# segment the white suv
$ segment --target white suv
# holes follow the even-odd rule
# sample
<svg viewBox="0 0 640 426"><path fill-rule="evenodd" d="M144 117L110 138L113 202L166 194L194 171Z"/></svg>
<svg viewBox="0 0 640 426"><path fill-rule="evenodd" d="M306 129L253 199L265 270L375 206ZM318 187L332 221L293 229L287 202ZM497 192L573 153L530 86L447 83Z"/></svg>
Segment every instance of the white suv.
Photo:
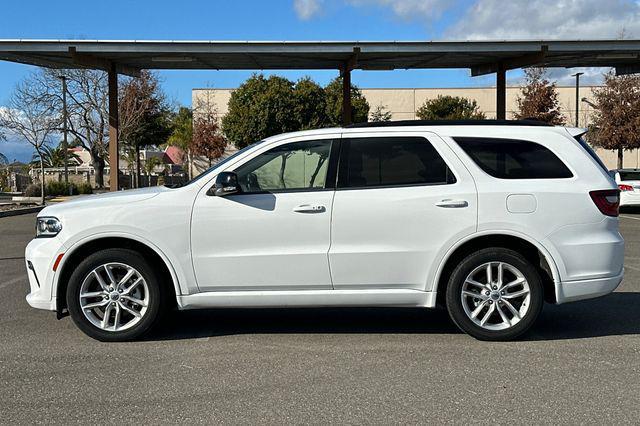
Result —
<svg viewBox="0 0 640 426"><path fill-rule="evenodd" d="M31 306L69 314L80 329L96 339L112 341L136 338L151 328L165 308L360 306L434 307L445 304L454 322L468 334L484 340L513 339L532 327L545 301L558 304L612 293L622 280L624 242L618 228L619 190L606 169L580 137L581 129L544 126L533 122L483 122L438 124L425 122L372 123L274 136L248 147L229 157L186 185L178 188L160 187L91 196L45 208L37 218L37 236L25 249L31 292L26 298Z"/></svg>

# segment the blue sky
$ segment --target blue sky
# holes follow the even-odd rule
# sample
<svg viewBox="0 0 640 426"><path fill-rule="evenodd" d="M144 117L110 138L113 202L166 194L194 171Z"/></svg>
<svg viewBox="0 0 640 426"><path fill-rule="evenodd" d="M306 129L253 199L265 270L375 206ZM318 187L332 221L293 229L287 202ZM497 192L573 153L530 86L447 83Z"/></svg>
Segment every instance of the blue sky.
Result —
<svg viewBox="0 0 640 426"><path fill-rule="evenodd" d="M497 0L220 0L137 0L82 1L76 0L3 1L0 16L0 38L158 39L210 40L401 40L543 38L591 38L614 37L624 28L627 36L640 31L640 4L635 0L512 0L508 2ZM354 72L353 82L362 87L449 87L494 85L492 77L470 78L468 70L440 70L436 71L384 71ZM164 88L170 99L182 104L190 105L192 87L236 87L249 76L250 72L222 71L161 71ZM16 83L35 68L29 66L0 62L0 106L4 104ZM321 83L327 83L337 72L279 72L292 80L308 74ZM25 149L19 149L15 143L0 142L0 151L11 158L26 159ZM562 85L568 72L555 75ZM520 72L509 73L511 80L517 79ZM600 71L591 73L598 79Z"/></svg>
<svg viewBox="0 0 640 426"><path fill-rule="evenodd" d="M411 22L391 14L383 7L361 7L339 2L324 2L322 11L310 19L301 19L296 13L294 2L289 0L263 1L246 1L184 0L180 2L160 0L154 2L113 0L104 2L70 1L56 2L31 0L27 9L24 2L6 2L0 17L0 38L72 38L95 39L282 40L421 40L439 37L443 27L449 26L449 16L432 26L416 21ZM388 72L354 73L354 82L366 87L453 86L475 84L466 70L455 71L394 73ZM162 73L166 92L180 103L190 104L191 87L235 87L249 76L251 72L223 71L170 71ZM33 68L0 62L0 103L4 102L15 84ZM335 72L308 72L280 72L293 79L309 74L320 82L326 82L335 76Z"/></svg>

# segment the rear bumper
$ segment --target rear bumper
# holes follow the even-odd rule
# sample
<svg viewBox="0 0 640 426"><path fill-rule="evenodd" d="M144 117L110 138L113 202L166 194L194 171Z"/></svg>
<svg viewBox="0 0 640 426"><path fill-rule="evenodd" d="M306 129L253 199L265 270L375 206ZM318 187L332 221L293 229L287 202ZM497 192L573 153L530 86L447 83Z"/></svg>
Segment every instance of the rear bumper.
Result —
<svg viewBox="0 0 640 426"><path fill-rule="evenodd" d="M558 304L594 298L606 295L614 291L619 286L623 279L624 271L618 275L611 277L585 280L562 282L556 285L556 301Z"/></svg>
<svg viewBox="0 0 640 426"><path fill-rule="evenodd" d="M626 191L620 193L620 206L640 206L640 192L636 191L630 192L626 192Z"/></svg>

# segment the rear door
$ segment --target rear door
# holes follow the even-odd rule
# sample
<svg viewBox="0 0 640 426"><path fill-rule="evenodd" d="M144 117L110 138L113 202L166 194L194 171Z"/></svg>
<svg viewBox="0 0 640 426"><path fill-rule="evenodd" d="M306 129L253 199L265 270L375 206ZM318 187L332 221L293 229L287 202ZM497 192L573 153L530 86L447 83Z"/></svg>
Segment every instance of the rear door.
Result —
<svg viewBox="0 0 640 426"><path fill-rule="evenodd" d="M334 289L405 289L430 290L439 261L453 243L475 231L477 222L477 196L474 182L468 171L444 141L434 134L425 132L343 133L336 192L334 197L329 258Z"/></svg>

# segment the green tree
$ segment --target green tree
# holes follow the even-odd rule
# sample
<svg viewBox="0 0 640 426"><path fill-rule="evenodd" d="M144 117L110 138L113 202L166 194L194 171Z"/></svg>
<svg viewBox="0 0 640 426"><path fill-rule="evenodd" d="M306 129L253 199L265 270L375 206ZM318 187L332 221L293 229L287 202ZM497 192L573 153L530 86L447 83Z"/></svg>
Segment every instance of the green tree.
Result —
<svg viewBox="0 0 640 426"><path fill-rule="evenodd" d="M326 98L324 89L319 85L308 77L306 77L297 81L294 87L294 117L298 124L298 130L316 129L325 126L327 121L326 112Z"/></svg>
<svg viewBox="0 0 640 426"><path fill-rule="evenodd" d="M298 130L300 126L294 113L295 107L294 86L292 82L282 77L272 76L266 78L262 75L254 74L237 89L232 94L228 104L228 112L222 120L223 131L230 142L234 143L238 148L242 148L250 144L276 134Z"/></svg>
<svg viewBox="0 0 640 426"><path fill-rule="evenodd" d="M388 110L386 106L382 105L377 105L374 109L370 114L369 121L374 122L387 122L391 121L392 117L392 113Z"/></svg>
<svg viewBox="0 0 640 426"><path fill-rule="evenodd" d="M521 89L521 94L517 99L518 110L514 115L516 119L533 119L556 125L565 125L565 117L561 114L556 85L545 78L547 71L543 68L529 68L525 70L525 84Z"/></svg>
<svg viewBox="0 0 640 426"><path fill-rule="evenodd" d="M593 90L593 98L595 107L589 133L587 134L589 142L595 146L618 151L618 168L623 168L623 151L640 148L640 75L630 75L616 76L611 72L605 75L604 85Z"/></svg>
<svg viewBox="0 0 640 426"><path fill-rule="evenodd" d="M160 158L156 157L151 157L147 159L146 159L144 163L144 170L148 177L148 185L150 188L151 184L151 174L156 168L157 167L162 164L162 162Z"/></svg>
<svg viewBox="0 0 640 426"><path fill-rule="evenodd" d="M342 89L342 77L338 77L333 80L325 87L326 105L327 124L333 126L341 126L343 121L342 114L342 100L343 96ZM353 123L367 122L370 107L368 103L359 88L351 84L351 115Z"/></svg>
<svg viewBox="0 0 640 426"><path fill-rule="evenodd" d="M463 120L476 119L480 120L486 118L484 113L480 111L476 101L462 97L457 97L446 95L439 95L437 98L428 100L416 111L417 117L423 120Z"/></svg>
<svg viewBox="0 0 640 426"><path fill-rule="evenodd" d="M172 131L167 141L167 144L179 148L184 154L183 162L187 164L188 177L191 178L191 166L190 168L191 151L193 140L193 117L191 109L186 107L180 107L177 113L171 118L171 125Z"/></svg>

